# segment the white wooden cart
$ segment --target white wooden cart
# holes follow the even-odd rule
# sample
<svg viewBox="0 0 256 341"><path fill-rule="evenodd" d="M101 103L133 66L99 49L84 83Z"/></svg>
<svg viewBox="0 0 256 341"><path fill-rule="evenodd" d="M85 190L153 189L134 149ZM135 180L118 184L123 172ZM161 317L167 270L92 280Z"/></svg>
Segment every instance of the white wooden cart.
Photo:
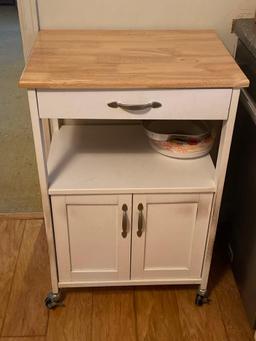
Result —
<svg viewBox="0 0 256 341"><path fill-rule="evenodd" d="M20 80L20 86L27 87L39 174L50 259L52 291L46 298L46 305L50 308L58 305L59 289L69 287L162 284L200 284L195 303L201 306L206 300L207 284L226 169L239 96L240 88L248 86L248 81L213 31L40 31L28 63ZM164 157L151 149L139 121L150 120L173 120L180 119L222 121L217 160L208 155L195 160L178 160Z"/></svg>

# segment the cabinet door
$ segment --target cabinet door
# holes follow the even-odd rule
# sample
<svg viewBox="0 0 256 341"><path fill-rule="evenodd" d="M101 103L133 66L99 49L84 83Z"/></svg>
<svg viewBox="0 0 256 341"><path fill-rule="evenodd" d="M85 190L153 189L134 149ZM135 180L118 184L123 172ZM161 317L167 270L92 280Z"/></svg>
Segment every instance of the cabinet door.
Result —
<svg viewBox="0 0 256 341"><path fill-rule="evenodd" d="M212 194L171 194L155 195L134 195L133 200L133 221L132 244L132 256L131 279L152 279L165 280L199 279L201 276L201 272L212 200Z"/></svg>
<svg viewBox="0 0 256 341"><path fill-rule="evenodd" d="M84 196L52 196L52 205L59 277L59 282L75 282L125 280L129 279L130 275L130 255L131 233L131 195L86 195Z"/></svg>

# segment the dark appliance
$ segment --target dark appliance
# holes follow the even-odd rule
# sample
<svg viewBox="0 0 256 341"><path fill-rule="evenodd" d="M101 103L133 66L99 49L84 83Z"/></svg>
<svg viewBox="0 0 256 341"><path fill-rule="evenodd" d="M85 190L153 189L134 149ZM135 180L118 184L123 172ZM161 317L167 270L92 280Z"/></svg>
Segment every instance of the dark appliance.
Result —
<svg viewBox="0 0 256 341"><path fill-rule="evenodd" d="M252 327L256 327L256 57L239 39L236 55L236 60L250 81L250 87L246 89L242 89L238 109L233 138L227 174L227 178L224 191L224 204L222 208L223 214L227 227L227 235L233 270L236 281L238 285L248 318Z"/></svg>

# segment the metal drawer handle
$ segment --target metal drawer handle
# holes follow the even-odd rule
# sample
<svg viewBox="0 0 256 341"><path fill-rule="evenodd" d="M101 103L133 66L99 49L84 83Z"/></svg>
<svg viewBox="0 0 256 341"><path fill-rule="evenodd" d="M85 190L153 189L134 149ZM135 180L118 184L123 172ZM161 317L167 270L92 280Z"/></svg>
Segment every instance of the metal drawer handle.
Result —
<svg viewBox="0 0 256 341"><path fill-rule="evenodd" d="M143 228L143 204L141 203L139 203L138 208L139 212L138 221L138 225L137 236L140 237L142 236Z"/></svg>
<svg viewBox="0 0 256 341"><path fill-rule="evenodd" d="M158 108L162 106L162 104L158 102L154 102L146 104L124 104L116 102L110 102L112 103L108 103L107 105L112 108L120 108L124 110L131 111L139 111L147 109L156 108Z"/></svg>
<svg viewBox="0 0 256 341"><path fill-rule="evenodd" d="M126 204L123 204L122 209L123 213L122 222L122 237L125 238L127 237L128 229L128 219L127 214L128 208Z"/></svg>

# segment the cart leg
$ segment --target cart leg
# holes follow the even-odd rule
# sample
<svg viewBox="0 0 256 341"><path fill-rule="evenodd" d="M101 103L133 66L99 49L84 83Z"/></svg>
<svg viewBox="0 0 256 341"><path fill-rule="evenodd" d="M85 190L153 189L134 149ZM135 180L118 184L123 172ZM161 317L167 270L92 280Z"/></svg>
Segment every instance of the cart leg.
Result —
<svg viewBox="0 0 256 341"><path fill-rule="evenodd" d="M236 114L240 92L237 88L232 91L232 97L229 112L229 116L227 121L223 121L221 135L220 139L218 156L216 165L215 180L217 184L217 190L214 197L212 210L212 214L210 220L208 235L206 245L206 249L204 262L202 270L202 279L201 284L196 296L195 304L199 306L209 301L207 295L207 286L212 256L217 227L218 219L220 208L224 184L225 177L229 154Z"/></svg>
<svg viewBox="0 0 256 341"><path fill-rule="evenodd" d="M63 306L63 298L60 291L58 290L59 291L55 293L53 292L48 293L48 294L45 299L45 304L48 309L53 309L59 306Z"/></svg>
<svg viewBox="0 0 256 341"><path fill-rule="evenodd" d="M60 297L58 285L57 261L56 259L55 246L52 217L50 198L48 192L48 186L49 188L48 180L47 155L50 145L50 135L48 121L43 122L39 115L38 108L37 98L35 90L28 90L28 96L30 109L34 140L36 155L38 170L41 192L45 227L48 246L50 265L52 292L48 294L45 300L46 306L51 309L60 304Z"/></svg>
<svg viewBox="0 0 256 341"><path fill-rule="evenodd" d="M202 306L202 305L210 302L209 298L208 297L208 293L206 288L201 288L201 285L197 292L195 300L195 304L198 306Z"/></svg>

